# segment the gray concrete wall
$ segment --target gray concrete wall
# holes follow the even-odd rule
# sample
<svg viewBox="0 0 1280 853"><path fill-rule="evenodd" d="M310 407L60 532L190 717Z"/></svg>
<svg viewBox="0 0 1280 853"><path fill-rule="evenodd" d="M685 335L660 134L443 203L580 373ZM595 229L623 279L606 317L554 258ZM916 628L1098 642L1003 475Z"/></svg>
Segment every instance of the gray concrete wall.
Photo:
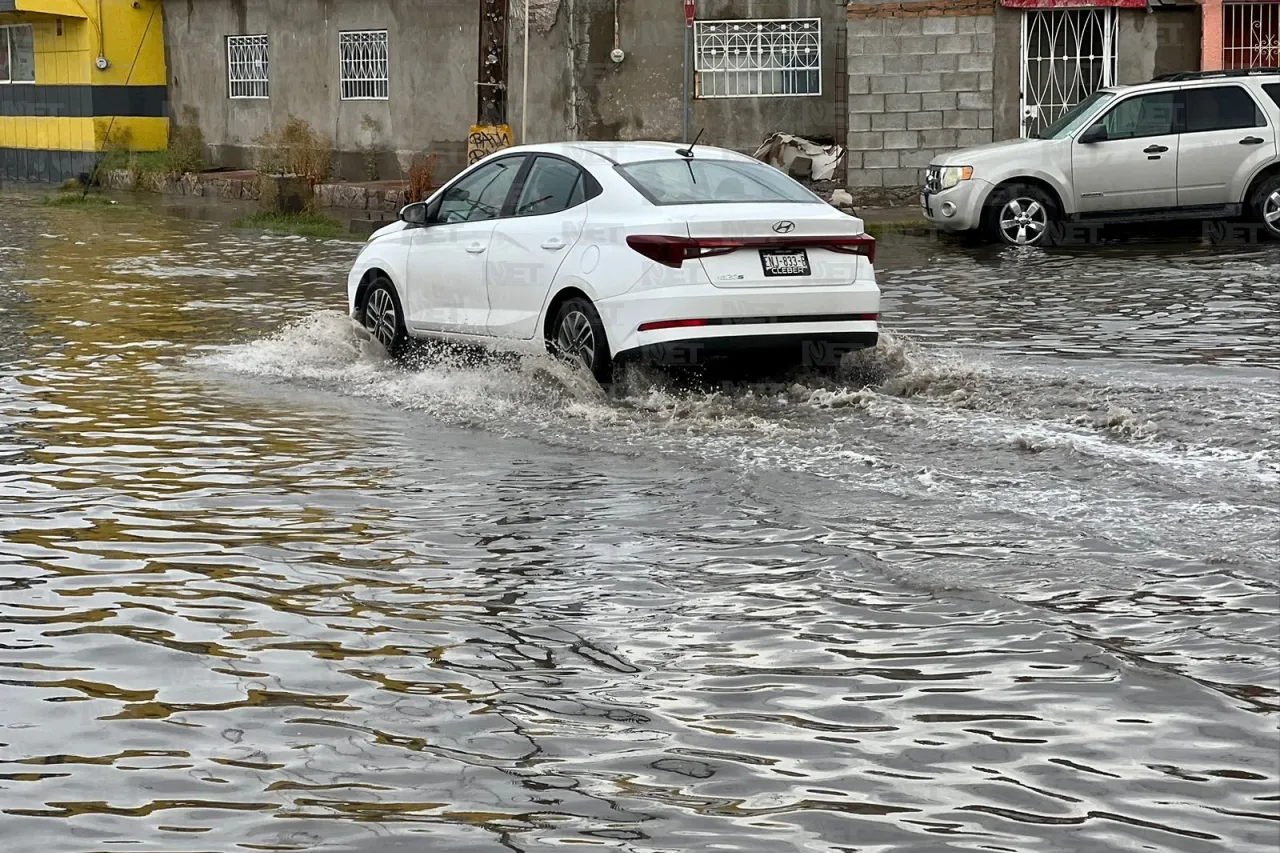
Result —
<svg viewBox="0 0 1280 853"><path fill-rule="evenodd" d="M906 201L922 183L924 169L932 158L951 149L1018 137L1021 132L1021 42L1022 10L1002 7L991 0L917 0L865 0L850 7L848 68L850 79L850 183L865 204ZM1142 83L1161 73L1197 69L1200 34L1198 10L1161 10L1153 13L1128 9L1118 11L1117 83Z"/></svg>
<svg viewBox="0 0 1280 853"><path fill-rule="evenodd" d="M365 179L362 146L381 147L380 178L399 177L414 152L439 153L444 176L461 167L465 157L465 139L475 118L478 12L476 0L190 0L166 4L165 17L173 114L194 108L215 162L232 166L251 165L253 142L264 130L281 126L293 114L334 140L342 178ZM650 0L619 0L616 39L627 57L619 64L609 57L615 45L615 0L533 0L529 68L527 142L579 139L680 139L683 121L682 87L685 28L681 3ZM817 96L696 100L692 108L692 130L705 128L704 143L753 151L768 133L779 130L807 135L842 136L846 117L842 42L846 7L842 0L698 0L700 19L818 17L823 21L823 93ZM341 101L338 89L338 30L388 28L390 47L390 99L385 101ZM271 95L269 101L227 98L225 36L263 33L270 35ZM523 116L524 29L518 1L510 35L508 120L519 142Z"/></svg>
<svg viewBox="0 0 1280 853"><path fill-rule="evenodd" d="M1201 70L1202 16L1199 8L1185 9L1158 9L1154 15L1158 29L1153 70L1155 75L1177 72Z"/></svg>
<svg viewBox="0 0 1280 853"><path fill-rule="evenodd" d="M563 30L551 32L559 51L576 56L572 86L576 84L579 108L560 135L529 135L535 141L565 138L565 133L587 139L642 139L679 140L682 134L685 27L681 3L650 0L620 0L615 34L614 0L559 0ZM701 20L761 18L821 18L823 39L822 94L814 96L702 99L693 101L691 120L692 133L705 128L704 143L753 152L767 134L777 130L805 135L837 136L843 129L845 94L842 88L843 58L840 46L846 14L843 0L698 0L697 13ZM520 50L517 46L512 65L513 93L521 89ZM530 114L555 100L542 100L531 95ZM609 58L616 43L627 55L620 64ZM550 91L544 86L543 97L566 99L567 93ZM513 124L519 124L520 106L513 103ZM570 33L568 17L572 10L576 24ZM554 128L541 128L539 134L553 133Z"/></svg>
<svg viewBox="0 0 1280 853"><path fill-rule="evenodd" d="M849 185L860 188L863 199L875 204L881 188L920 188L924 171L937 154L956 148L992 142L994 115L995 17L991 14L949 14L935 9L934 14L905 17L874 16L849 19L850 133ZM895 193L884 192L884 201L899 201ZM930 3L934 7L944 7L946 3Z"/></svg>
<svg viewBox="0 0 1280 853"><path fill-rule="evenodd" d="M1198 9L1159 9L1151 13L1141 10L1120 10L1118 16L1117 83L1124 85L1146 82L1159 74L1198 70L1200 65L1201 17Z"/></svg>
<svg viewBox="0 0 1280 853"><path fill-rule="evenodd" d="M248 166L254 141L263 131L280 127L291 115L303 118L332 139L337 150L350 154L340 162L344 178L363 179L360 145L375 145L407 156L414 151L435 150L452 159L460 156L475 111L476 17L474 4L426 3L409 0L192 0L165 5L172 110L179 116L186 107L194 108L216 163ZM390 100L342 101L338 93L338 33L341 29L389 29L390 57ZM225 36L264 33L270 36L271 96L268 100L228 99ZM366 127L366 118L381 129L373 132ZM383 167L398 166L393 157Z"/></svg>

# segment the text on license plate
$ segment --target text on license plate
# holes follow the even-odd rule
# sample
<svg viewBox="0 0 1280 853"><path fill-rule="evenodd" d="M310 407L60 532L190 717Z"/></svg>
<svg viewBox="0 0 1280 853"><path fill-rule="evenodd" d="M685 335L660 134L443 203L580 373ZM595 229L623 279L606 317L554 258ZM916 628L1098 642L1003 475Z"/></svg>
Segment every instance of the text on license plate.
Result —
<svg viewBox="0 0 1280 853"><path fill-rule="evenodd" d="M768 276L808 276L812 274L806 250L802 249L791 250L775 249L760 250L764 274Z"/></svg>

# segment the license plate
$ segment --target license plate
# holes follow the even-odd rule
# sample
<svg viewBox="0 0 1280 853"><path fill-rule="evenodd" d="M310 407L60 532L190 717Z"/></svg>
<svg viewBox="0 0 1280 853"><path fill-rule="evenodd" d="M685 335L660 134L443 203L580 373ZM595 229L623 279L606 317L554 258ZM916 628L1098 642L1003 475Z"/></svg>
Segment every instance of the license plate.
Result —
<svg viewBox="0 0 1280 853"><path fill-rule="evenodd" d="M806 249L792 250L760 250L763 267L764 275L768 277L781 276L807 276L812 275Z"/></svg>

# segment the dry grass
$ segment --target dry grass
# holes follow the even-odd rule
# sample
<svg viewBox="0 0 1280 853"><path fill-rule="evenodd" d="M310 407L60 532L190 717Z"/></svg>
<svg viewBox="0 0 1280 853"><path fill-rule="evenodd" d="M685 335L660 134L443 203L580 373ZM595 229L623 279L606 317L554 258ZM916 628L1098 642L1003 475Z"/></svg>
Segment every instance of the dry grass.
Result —
<svg viewBox="0 0 1280 853"><path fill-rule="evenodd" d="M411 203L421 201L427 198L437 187L435 180L435 172L438 158L436 154L419 154L414 156L409 169L409 184L407 201Z"/></svg>
<svg viewBox="0 0 1280 853"><path fill-rule="evenodd" d="M313 130L309 123L291 115L284 127L277 131L266 132L253 140L258 147L257 168L260 173L271 175L295 175L305 178L313 187L329 179L333 171L334 149L330 140Z"/></svg>

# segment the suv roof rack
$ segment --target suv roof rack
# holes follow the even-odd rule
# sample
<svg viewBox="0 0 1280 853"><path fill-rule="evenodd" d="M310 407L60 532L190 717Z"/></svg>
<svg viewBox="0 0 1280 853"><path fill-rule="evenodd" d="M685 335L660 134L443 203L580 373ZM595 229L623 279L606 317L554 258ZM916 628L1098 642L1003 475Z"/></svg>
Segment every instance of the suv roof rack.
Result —
<svg viewBox="0 0 1280 853"><path fill-rule="evenodd" d="M1228 78L1267 75L1280 75L1280 68L1255 68L1251 69L1209 71L1179 72L1165 74L1154 77L1150 82L1176 82L1215 78Z"/></svg>

